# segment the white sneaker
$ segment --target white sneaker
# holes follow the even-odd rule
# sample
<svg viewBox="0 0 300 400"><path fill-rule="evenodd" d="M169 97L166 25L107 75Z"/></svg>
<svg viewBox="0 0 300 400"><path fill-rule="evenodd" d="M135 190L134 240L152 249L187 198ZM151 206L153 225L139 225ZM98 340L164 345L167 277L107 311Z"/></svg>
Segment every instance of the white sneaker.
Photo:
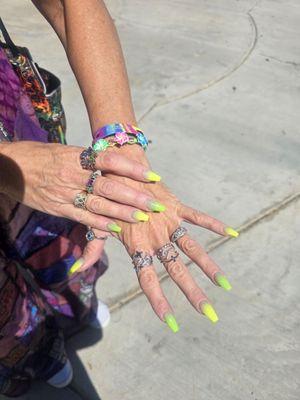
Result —
<svg viewBox="0 0 300 400"><path fill-rule="evenodd" d="M108 306L100 300L98 300L98 303L97 314L93 320L89 323L90 326L96 329L104 328L109 325L110 319L110 312Z"/></svg>
<svg viewBox="0 0 300 400"><path fill-rule="evenodd" d="M58 388L62 388L67 386L72 381L73 377L73 369L71 364L69 360L67 358L67 361L64 367L47 381L48 384L54 387Z"/></svg>

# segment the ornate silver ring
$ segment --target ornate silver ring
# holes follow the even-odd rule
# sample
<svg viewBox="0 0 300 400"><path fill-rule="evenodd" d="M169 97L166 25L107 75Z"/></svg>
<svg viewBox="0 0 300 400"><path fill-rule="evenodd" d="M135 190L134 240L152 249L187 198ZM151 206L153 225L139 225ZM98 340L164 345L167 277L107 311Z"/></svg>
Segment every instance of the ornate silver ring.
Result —
<svg viewBox="0 0 300 400"><path fill-rule="evenodd" d="M98 170L94 172L93 172L90 177L86 185L86 189L87 193L91 194L93 193L93 189L95 181L98 176L101 176L101 172L102 171Z"/></svg>
<svg viewBox="0 0 300 400"><path fill-rule="evenodd" d="M95 166L96 159L97 155L97 153L92 147L88 147L88 148L82 151L80 155L80 163L83 169L92 170L94 171L96 169Z"/></svg>
<svg viewBox="0 0 300 400"><path fill-rule="evenodd" d="M179 226L172 234L170 239L172 243L176 242L176 241L187 233L187 229L183 227Z"/></svg>
<svg viewBox="0 0 300 400"><path fill-rule="evenodd" d="M159 261L163 263L167 263L172 261L176 261L176 260L179 255L179 254L175 247L171 242L167 243L163 246L157 250L156 254Z"/></svg>
<svg viewBox="0 0 300 400"><path fill-rule="evenodd" d="M77 194L76 195L73 202L74 206L78 208L85 209L86 209L86 203L88 194L85 192L81 192Z"/></svg>
<svg viewBox="0 0 300 400"><path fill-rule="evenodd" d="M141 251L136 251L132 256L132 263L134 264L134 268L137 274L143 267L149 266L153 264L153 257L148 253Z"/></svg>

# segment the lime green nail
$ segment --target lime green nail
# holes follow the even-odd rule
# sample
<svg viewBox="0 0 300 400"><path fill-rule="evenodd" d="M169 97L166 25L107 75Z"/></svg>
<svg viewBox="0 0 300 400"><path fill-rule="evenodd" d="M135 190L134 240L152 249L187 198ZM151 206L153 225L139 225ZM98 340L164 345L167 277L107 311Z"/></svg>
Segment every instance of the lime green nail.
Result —
<svg viewBox="0 0 300 400"><path fill-rule="evenodd" d="M115 223L111 223L107 224L108 231L109 230L113 232L120 233L121 231L121 227L119 226Z"/></svg>
<svg viewBox="0 0 300 400"><path fill-rule="evenodd" d="M76 260L74 264L73 264L68 272L68 276L70 276L74 273L83 265L84 261L84 259L82 258L78 258L80 259Z"/></svg>
<svg viewBox="0 0 300 400"><path fill-rule="evenodd" d="M174 315L169 313L167 314L165 314L164 317L165 321L171 330L175 333L179 331L179 327L176 320Z"/></svg>
<svg viewBox="0 0 300 400"><path fill-rule="evenodd" d="M205 302L200 305L201 309L205 316L206 316L214 323L216 323L218 321L218 317L214 309L210 303Z"/></svg>
<svg viewBox="0 0 300 400"><path fill-rule="evenodd" d="M166 210L166 207L162 204L160 202L153 200L155 201L150 201L148 204L148 206L151 211L162 212Z"/></svg>
<svg viewBox="0 0 300 400"><path fill-rule="evenodd" d="M150 181L157 182L161 180L161 176L160 176L154 172L150 170L151 171L146 171L144 174L145 178Z"/></svg>
<svg viewBox="0 0 300 400"><path fill-rule="evenodd" d="M147 221L149 220L149 216L143 212L138 210L133 213L133 217L138 221Z"/></svg>
<svg viewBox="0 0 300 400"><path fill-rule="evenodd" d="M225 232L229 235L233 237L238 237L239 235L239 233L237 231L230 227L226 227L225 230Z"/></svg>
<svg viewBox="0 0 300 400"><path fill-rule="evenodd" d="M225 276L218 272L217 274L216 272L215 278L216 282L223 288L228 291L231 290L232 287L229 282Z"/></svg>

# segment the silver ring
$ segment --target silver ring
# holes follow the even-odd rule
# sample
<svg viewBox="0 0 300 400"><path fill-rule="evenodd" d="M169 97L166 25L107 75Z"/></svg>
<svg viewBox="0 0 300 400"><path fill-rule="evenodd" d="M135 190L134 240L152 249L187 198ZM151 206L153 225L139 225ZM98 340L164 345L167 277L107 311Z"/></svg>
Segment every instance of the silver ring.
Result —
<svg viewBox="0 0 300 400"><path fill-rule="evenodd" d="M88 230L85 236L86 236L87 241L91 241L95 239L100 240L105 240L103 241L107 240L108 236L100 237L96 236L94 232L91 227L88 227Z"/></svg>
<svg viewBox="0 0 300 400"><path fill-rule="evenodd" d="M149 266L153 264L153 257L148 253L141 251L136 251L132 256L132 263L134 264L134 268L137 274L143 267Z"/></svg>
<svg viewBox="0 0 300 400"><path fill-rule="evenodd" d="M77 194L76 195L73 202L74 206L78 208L85 209L86 209L86 203L88 194L85 192L81 192Z"/></svg>
<svg viewBox="0 0 300 400"><path fill-rule="evenodd" d="M171 242L167 243L163 246L157 250L156 254L159 261L163 263L167 263L172 261L176 261L176 260L179 255L179 254L175 247Z"/></svg>
<svg viewBox="0 0 300 400"><path fill-rule="evenodd" d="M99 170L97 170L90 175L89 179L86 184L86 189L87 193L91 194L93 193L93 189L95 181L98 176L101 176L101 171Z"/></svg>
<svg viewBox="0 0 300 400"><path fill-rule="evenodd" d="M183 227L179 226L172 234L170 239L172 243L176 242L176 241L187 233L187 229Z"/></svg>

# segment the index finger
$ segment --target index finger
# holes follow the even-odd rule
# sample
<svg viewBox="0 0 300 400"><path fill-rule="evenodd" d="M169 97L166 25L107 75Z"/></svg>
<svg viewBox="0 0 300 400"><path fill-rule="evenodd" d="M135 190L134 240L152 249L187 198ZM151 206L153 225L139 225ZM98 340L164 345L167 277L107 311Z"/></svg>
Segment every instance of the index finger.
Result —
<svg viewBox="0 0 300 400"><path fill-rule="evenodd" d="M138 181L149 182L149 181L154 182L160 181L161 177L156 173L143 165L143 164L133 160L131 160L125 156L117 153L116 152L102 151L97 156L95 164L95 168L99 169L103 172L110 172L119 175L128 177Z"/></svg>

